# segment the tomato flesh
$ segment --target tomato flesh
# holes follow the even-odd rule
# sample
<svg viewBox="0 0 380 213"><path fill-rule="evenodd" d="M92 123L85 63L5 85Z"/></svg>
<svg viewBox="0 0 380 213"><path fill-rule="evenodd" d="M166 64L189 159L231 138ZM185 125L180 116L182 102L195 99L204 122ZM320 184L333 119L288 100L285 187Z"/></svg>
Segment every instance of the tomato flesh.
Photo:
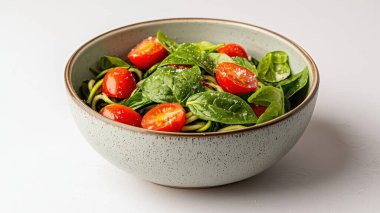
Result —
<svg viewBox="0 0 380 213"><path fill-rule="evenodd" d="M266 111L267 107L268 106L255 105L257 104L251 103L250 105L257 117L259 117Z"/></svg>
<svg viewBox="0 0 380 213"><path fill-rule="evenodd" d="M102 90L108 97L121 98L128 98L136 87L136 82L131 72L124 68L112 68L114 69L109 70L103 79Z"/></svg>
<svg viewBox="0 0 380 213"><path fill-rule="evenodd" d="M229 43L227 44L226 44L221 47L220 47L216 50L217 52L226 54L231 57L240 57L247 58L248 60L248 56L245 50L241 45L233 43Z"/></svg>
<svg viewBox="0 0 380 213"><path fill-rule="evenodd" d="M150 37L146 39L145 39L141 42L129 52L128 57L131 62L138 68L143 70L147 70L152 66L157 63L163 60L168 54L167 50L161 45L156 37Z"/></svg>
<svg viewBox="0 0 380 213"><path fill-rule="evenodd" d="M161 131L176 132L180 132L185 123L186 116L186 112L180 104L176 103L164 103L158 105L147 112L144 116L141 123L143 128L147 129Z"/></svg>
<svg viewBox="0 0 380 213"><path fill-rule="evenodd" d="M258 83L254 73L244 67L238 65L230 62L223 62L218 65L216 71L216 78L218 83L222 88L225 91L236 95L249 93L255 91L258 85Z"/></svg>
<svg viewBox="0 0 380 213"><path fill-rule="evenodd" d="M115 121L134 126L139 127L141 127L141 124L142 118L139 113L128 107L120 104L111 104L106 106L101 109L100 114L106 117Z"/></svg>

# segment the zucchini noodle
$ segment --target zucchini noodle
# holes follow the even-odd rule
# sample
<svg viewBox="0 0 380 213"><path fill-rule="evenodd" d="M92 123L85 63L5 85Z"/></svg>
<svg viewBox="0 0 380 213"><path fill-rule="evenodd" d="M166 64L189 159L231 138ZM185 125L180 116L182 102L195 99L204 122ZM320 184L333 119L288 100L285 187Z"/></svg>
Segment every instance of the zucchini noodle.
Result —
<svg viewBox="0 0 380 213"><path fill-rule="evenodd" d="M92 101L98 90L102 85L103 81L103 79L102 79L97 82L95 84L91 90L90 89L90 93L89 96L87 100L87 104L89 105L93 102Z"/></svg>
<svg viewBox="0 0 380 213"><path fill-rule="evenodd" d="M98 80L104 77L106 74L110 69L105 69L107 70L104 70L97 75L95 79Z"/></svg>
<svg viewBox="0 0 380 213"><path fill-rule="evenodd" d="M241 129L245 128L245 126L239 125L232 125L225 127L218 130L217 132L223 132L235 130Z"/></svg>
<svg viewBox="0 0 380 213"><path fill-rule="evenodd" d="M198 120L198 116L194 115L191 116L187 118L186 119L185 124L188 124L194 121Z"/></svg>
<svg viewBox="0 0 380 213"><path fill-rule="evenodd" d="M205 126L207 124L204 122L198 122L198 123L191 125L185 126L180 130L183 131L194 131L199 129Z"/></svg>
<svg viewBox="0 0 380 213"><path fill-rule="evenodd" d="M142 70L141 72L139 69L132 67L128 69L129 71L135 73L139 79L139 83L143 78Z"/></svg>
<svg viewBox="0 0 380 213"><path fill-rule="evenodd" d="M110 99L109 98L106 94L102 93L100 94L95 96L92 101L91 106L92 109L95 110L96 110L96 105L99 100L103 100L105 102L109 104L112 104L116 102L114 102Z"/></svg>
<svg viewBox="0 0 380 213"><path fill-rule="evenodd" d="M138 87L142 86L140 85L146 80L144 79L139 81L138 81L136 85Z"/></svg>
<svg viewBox="0 0 380 213"><path fill-rule="evenodd" d="M95 80L91 79L88 83L88 87L89 91L91 91L95 83Z"/></svg>
<svg viewBox="0 0 380 213"><path fill-rule="evenodd" d="M217 84L217 82L215 78L209 75L203 75L202 78L207 81L211 82L215 84Z"/></svg>
<svg viewBox="0 0 380 213"><path fill-rule="evenodd" d="M189 125L183 127L182 131L192 131L203 132L210 128L212 123L211 121L206 121L208 122L196 122L195 124ZM194 115L193 114L192 112L188 112L186 115L186 119L185 124L188 124L193 122L199 119L199 117Z"/></svg>
<svg viewBox="0 0 380 213"><path fill-rule="evenodd" d="M207 75L203 75L202 77L205 82L204 82L206 85L211 87L213 91L214 90L215 90L219 92L224 92L224 90L218 85L217 81L213 76ZM209 89L211 88L206 88Z"/></svg>
<svg viewBox="0 0 380 213"><path fill-rule="evenodd" d="M224 92L224 90L217 84L211 83L207 82L209 83L205 83L210 86L214 89L219 92Z"/></svg>
<svg viewBox="0 0 380 213"><path fill-rule="evenodd" d="M187 114L186 112L186 119L192 116L194 114L192 112L188 112Z"/></svg>
<svg viewBox="0 0 380 213"><path fill-rule="evenodd" d="M211 121L207 121L207 123L202 127L196 130L196 132L203 132L210 128L212 123Z"/></svg>

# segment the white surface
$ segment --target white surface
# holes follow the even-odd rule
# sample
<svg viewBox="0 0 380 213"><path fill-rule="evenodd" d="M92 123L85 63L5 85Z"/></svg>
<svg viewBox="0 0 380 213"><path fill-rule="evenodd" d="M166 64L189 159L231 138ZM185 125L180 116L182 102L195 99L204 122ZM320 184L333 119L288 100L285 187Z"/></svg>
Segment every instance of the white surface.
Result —
<svg viewBox="0 0 380 213"><path fill-rule="evenodd" d="M380 3L375 1L312 1L308 2L286 1L245 1L190 1L176 2L154 1L150 3L142 1L64 1L0 1L0 56L1 60L0 107L0 212L207 212L251 212L258 210L269 212L380 212L380 105L379 84L380 74L378 66L380 45L379 38ZM71 54L83 43L99 34L117 27L141 21L169 17L209 17L231 19L260 25L281 33L296 41L312 55L320 69L321 81L319 98L313 118L304 135L292 151L270 170L246 181L224 187L200 190L182 190L162 187L139 180L117 169L104 160L88 145L75 126L67 105L67 100L63 82L63 72L65 64Z"/></svg>

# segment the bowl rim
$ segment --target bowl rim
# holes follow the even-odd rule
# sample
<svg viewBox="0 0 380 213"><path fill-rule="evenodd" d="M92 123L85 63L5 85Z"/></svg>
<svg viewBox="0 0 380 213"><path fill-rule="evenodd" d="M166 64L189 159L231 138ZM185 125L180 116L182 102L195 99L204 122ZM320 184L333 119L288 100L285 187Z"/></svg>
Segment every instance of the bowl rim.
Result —
<svg viewBox="0 0 380 213"><path fill-rule="evenodd" d="M64 75L65 86L70 96L78 106L89 114L102 121L113 126L132 131L137 132L152 134L159 136L185 136L198 137L235 134L259 129L271 126L279 123L294 115L296 113L305 107L313 98L317 93L320 79L318 69L314 61L308 53L303 48L293 41L282 35L271 30L252 24L231 20L208 18L171 18L167 19L159 19L140 22L120 27L101 34L88 41L76 50L69 59L66 65ZM310 66L310 71L313 77L313 81L310 86L310 91L305 99L296 107L290 111L276 118L266 122L252 126L236 130L221 132L204 132L200 133L192 132L169 132L150 130L125 124L108 119L92 109L83 102L75 91L71 82L71 75L73 63L81 52L88 47L99 40L107 36L130 28L134 28L152 24L167 23L174 23L177 22L202 22L226 24L231 25L258 30L271 35L288 43L300 52L306 59Z"/></svg>

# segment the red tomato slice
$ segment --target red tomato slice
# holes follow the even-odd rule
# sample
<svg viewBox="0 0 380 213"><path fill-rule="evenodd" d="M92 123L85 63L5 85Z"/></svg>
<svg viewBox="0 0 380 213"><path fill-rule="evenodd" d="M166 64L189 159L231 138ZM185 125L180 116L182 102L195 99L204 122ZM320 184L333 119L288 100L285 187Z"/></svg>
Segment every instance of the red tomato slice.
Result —
<svg viewBox="0 0 380 213"><path fill-rule="evenodd" d="M141 122L142 118L139 113L128 107L120 104L111 104L106 106L101 109L100 114L106 117L115 121L134 126L139 127L141 127Z"/></svg>
<svg viewBox="0 0 380 213"><path fill-rule="evenodd" d="M167 50L161 45L156 37L150 37L146 39L145 39L141 42L129 52L128 57L131 62L140 69L144 70L148 70L150 67L159 62L163 60L168 54Z"/></svg>
<svg viewBox="0 0 380 213"><path fill-rule="evenodd" d="M249 93L254 91L257 88L258 84L257 80L253 72L243 67L230 62L222 62L217 66L216 73L216 78L218 83L222 88L225 91L236 95Z"/></svg>
<svg viewBox="0 0 380 213"><path fill-rule="evenodd" d="M248 56L244 48L238 44L232 43L228 43L221 47L220 47L216 50L217 52L226 54L231 57L241 57L249 59L248 58Z"/></svg>
<svg viewBox="0 0 380 213"><path fill-rule="evenodd" d="M117 98L128 98L136 87L136 82L131 72L124 68L114 68L110 70L109 70L105 76L103 80L102 86L102 90L107 96Z"/></svg>
<svg viewBox="0 0 380 213"><path fill-rule="evenodd" d="M158 105L147 112L144 116L141 123L143 128L147 129L160 131L177 132L181 130L185 123L186 116L186 112L180 104L176 103L164 103Z"/></svg>
<svg viewBox="0 0 380 213"><path fill-rule="evenodd" d="M265 106L255 105L257 104L251 103L250 105L257 117L259 117L266 111L267 107Z"/></svg>

